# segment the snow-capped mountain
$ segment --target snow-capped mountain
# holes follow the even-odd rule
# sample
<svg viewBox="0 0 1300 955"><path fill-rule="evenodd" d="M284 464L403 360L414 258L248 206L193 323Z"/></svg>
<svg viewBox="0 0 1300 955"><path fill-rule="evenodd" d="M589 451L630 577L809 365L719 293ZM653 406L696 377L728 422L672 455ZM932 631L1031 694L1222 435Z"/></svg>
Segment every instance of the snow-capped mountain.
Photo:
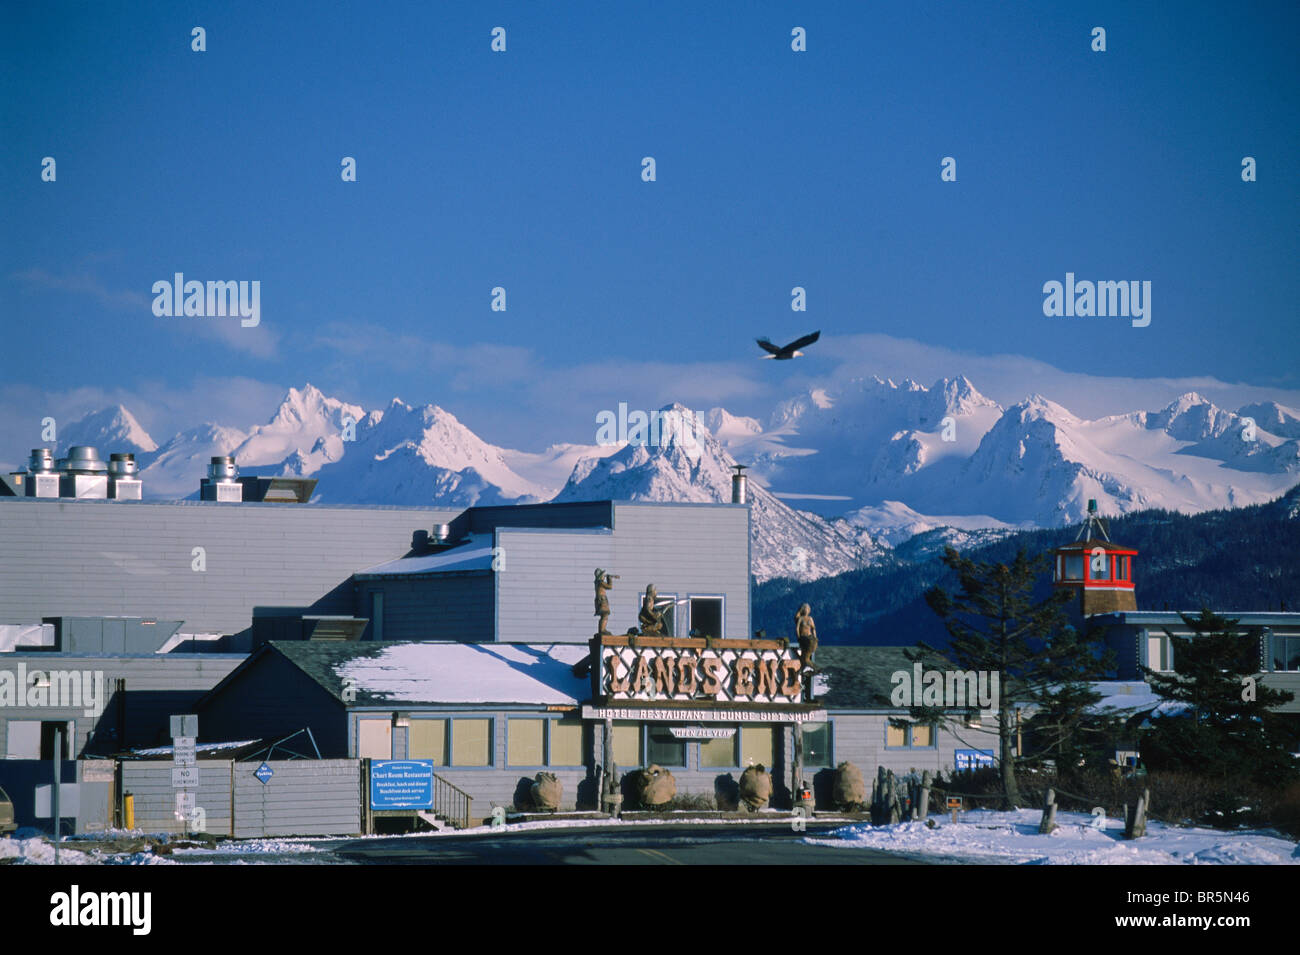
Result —
<svg viewBox="0 0 1300 955"><path fill-rule="evenodd" d="M567 484L554 499L558 502L609 499L656 501L721 502L731 501L733 460L705 425L703 414L694 428L680 426L681 419L690 420L693 412L677 403L661 409L666 421L658 445L626 445L611 455L585 458L577 462ZM756 482L750 480L752 573L761 581L779 576L807 580L840 573L878 561L886 551L865 532L841 520L833 521L789 507Z"/></svg>
<svg viewBox="0 0 1300 955"><path fill-rule="evenodd" d="M734 457L750 464L777 496L817 493L826 496L807 505L823 514L845 514L855 524L894 543L941 525L962 529L1071 523L1081 518L1091 497L1110 515L1152 506L1191 512L1273 499L1296 482L1300 463L1300 414L1273 402L1254 404L1234 414L1193 393L1181 395L1163 409L1085 420L1038 394L1004 410L960 378L942 379L929 388L907 380L900 384L878 378L856 380L837 390L817 388L779 405L766 429L735 434L721 442Z"/></svg>
<svg viewBox="0 0 1300 955"><path fill-rule="evenodd" d="M437 504L464 506L504 503L534 503L547 499L548 490L517 474L506 461L503 450L483 441L450 413L435 405L413 407L395 398L385 410L369 412L356 424L356 442L340 443L341 456L313 472L318 479L318 499L331 502L381 504ZM286 462L289 468L299 466L298 458Z"/></svg>
<svg viewBox="0 0 1300 955"><path fill-rule="evenodd" d="M127 452L137 454L137 462L140 456L155 451L158 446L154 440L125 407L119 404L89 414L57 431L59 457L72 446L85 445L98 448L106 461L108 454L114 452Z"/></svg>
<svg viewBox="0 0 1300 955"><path fill-rule="evenodd" d="M1084 420L1038 394L1008 409L964 464L942 498L951 513L987 513L1001 520L1050 526L1082 520L1089 499L1096 499L1103 513L1116 514L1154 507L1190 512L1262 502L1277 496L1295 483L1300 466L1300 445L1257 428L1249 441L1239 415L1221 410L1196 394L1183 395L1161 411ZM922 497L912 505L926 511L936 499Z"/></svg>
<svg viewBox="0 0 1300 955"><path fill-rule="evenodd" d="M776 407L765 430L739 441L723 438L726 449L751 465L777 494L814 494L828 498L815 508L823 513L889 500L908 500L918 484L934 487L948 482L1002 413L1001 406L979 393L966 378L940 379L929 389L909 379L900 383L876 377L854 380L834 390L815 388Z"/></svg>
<svg viewBox="0 0 1300 955"><path fill-rule="evenodd" d="M991 531L997 536L1011 533L1020 528L987 515L924 515L898 501L885 501L881 504L860 508L845 515L846 520L887 544L895 547L916 536L940 529L957 532ZM948 538L954 541L962 539L955 534Z"/></svg>
<svg viewBox="0 0 1300 955"><path fill-rule="evenodd" d="M268 424L255 426L232 452L241 468L275 467L279 473L290 473L300 476L311 475L325 465L340 460L344 451L344 434L349 422L355 427L365 415L363 408L324 395L318 388L308 384L301 390L290 388Z"/></svg>
<svg viewBox="0 0 1300 955"><path fill-rule="evenodd" d="M247 432L210 423L206 423L174 435L154 454L138 457L146 498L183 498L197 496L201 478L206 476L211 457L230 454L248 437Z"/></svg>
<svg viewBox="0 0 1300 955"><path fill-rule="evenodd" d="M1232 413L1191 392L1158 409L1086 420L1040 394L1003 409L959 376L930 385L871 378L808 391L778 405L766 423L714 407L688 435L668 428L658 447L557 443L538 453L492 446L438 405L412 406L395 398L386 408L372 411L325 395L312 385L290 389L266 422L246 430L207 423L180 433L159 447L124 406L108 407L60 429L58 448L90 443L102 452L135 451L149 497L194 497L212 455L233 454L243 472L317 477L317 499L328 502L456 506L606 498L670 501L730 501L732 462L749 464L755 574L762 579L780 576L810 579L881 561L891 546L903 560L950 544L965 546L1020 528L1078 522L1091 498L1110 516L1155 506L1191 513L1271 500L1295 485L1300 474L1300 413L1274 402L1257 402Z"/></svg>

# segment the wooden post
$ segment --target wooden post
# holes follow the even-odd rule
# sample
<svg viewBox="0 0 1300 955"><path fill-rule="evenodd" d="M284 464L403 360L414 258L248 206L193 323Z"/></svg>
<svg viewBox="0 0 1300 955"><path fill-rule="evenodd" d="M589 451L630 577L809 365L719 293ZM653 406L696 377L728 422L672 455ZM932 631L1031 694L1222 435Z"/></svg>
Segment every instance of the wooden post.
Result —
<svg viewBox="0 0 1300 955"><path fill-rule="evenodd" d="M62 732L59 728L54 731L53 772L53 787L51 793L51 807L53 816L54 846L54 865L60 865L61 781Z"/></svg>
<svg viewBox="0 0 1300 955"><path fill-rule="evenodd" d="M803 755L802 724L796 722L793 726L793 776L791 788L793 807L801 805L799 797L802 790L803 774Z"/></svg>
<svg viewBox="0 0 1300 955"><path fill-rule="evenodd" d="M901 811L896 778L891 770L887 775L887 798L888 820L890 824L898 823L901 819Z"/></svg>
<svg viewBox="0 0 1300 955"><path fill-rule="evenodd" d="M1143 837L1146 832L1146 814L1149 801L1149 789L1144 789L1142 795L1138 800L1135 806L1130 810L1127 804L1125 804L1125 838L1134 839Z"/></svg>
<svg viewBox="0 0 1300 955"><path fill-rule="evenodd" d="M917 818L921 821L927 821L929 812L929 803L933 779L931 772L927 769L922 775L918 805Z"/></svg>
<svg viewBox="0 0 1300 955"><path fill-rule="evenodd" d="M601 787L602 791L601 798L606 812L617 819L621 811L622 795L618 788L617 769L613 754L613 718L607 718L604 722L602 732L602 755L604 771Z"/></svg>
<svg viewBox="0 0 1300 955"><path fill-rule="evenodd" d="M1042 817L1039 829L1039 834L1049 834L1057 828L1055 820L1057 808L1055 789L1048 788L1046 794Z"/></svg>

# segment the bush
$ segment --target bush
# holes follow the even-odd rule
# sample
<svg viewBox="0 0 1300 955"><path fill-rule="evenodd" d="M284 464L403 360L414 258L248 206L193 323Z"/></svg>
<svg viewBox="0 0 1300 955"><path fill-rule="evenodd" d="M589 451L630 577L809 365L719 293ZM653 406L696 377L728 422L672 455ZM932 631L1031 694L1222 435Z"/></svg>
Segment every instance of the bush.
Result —
<svg viewBox="0 0 1300 955"><path fill-rule="evenodd" d="M705 793L678 793L667 805L668 810L683 811L715 811L717 807L713 796Z"/></svg>

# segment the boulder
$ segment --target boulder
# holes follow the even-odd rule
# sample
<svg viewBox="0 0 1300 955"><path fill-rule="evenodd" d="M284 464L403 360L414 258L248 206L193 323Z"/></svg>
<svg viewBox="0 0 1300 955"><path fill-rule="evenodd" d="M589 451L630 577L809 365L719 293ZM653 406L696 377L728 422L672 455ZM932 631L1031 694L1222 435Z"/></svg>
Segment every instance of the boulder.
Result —
<svg viewBox="0 0 1300 955"><path fill-rule="evenodd" d="M767 807L770 801L772 790L772 779L770 775L762 764L748 766L742 773L739 782L739 791L741 801L749 811L753 812Z"/></svg>
<svg viewBox="0 0 1300 955"><path fill-rule="evenodd" d="M563 794L562 785L558 778L555 774L543 771L537 774L530 790L534 809L553 812L559 809Z"/></svg>
<svg viewBox="0 0 1300 955"><path fill-rule="evenodd" d="M860 811L867 803L867 793L863 776L861 770L850 762L843 762L836 767L832 797L834 803L837 808L844 811Z"/></svg>
<svg viewBox="0 0 1300 955"><path fill-rule="evenodd" d="M637 772L635 780L639 803L645 808L659 808L667 805L675 797L677 789L675 780L671 772L656 764L653 764Z"/></svg>

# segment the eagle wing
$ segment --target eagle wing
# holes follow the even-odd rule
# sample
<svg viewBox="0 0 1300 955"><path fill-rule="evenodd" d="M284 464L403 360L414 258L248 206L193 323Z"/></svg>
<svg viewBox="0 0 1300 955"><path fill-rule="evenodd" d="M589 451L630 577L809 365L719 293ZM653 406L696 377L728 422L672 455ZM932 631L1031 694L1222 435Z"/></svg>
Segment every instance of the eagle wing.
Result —
<svg viewBox="0 0 1300 955"><path fill-rule="evenodd" d="M819 339L820 332L819 330L804 336L792 342L784 348L789 351L797 350L813 343Z"/></svg>

